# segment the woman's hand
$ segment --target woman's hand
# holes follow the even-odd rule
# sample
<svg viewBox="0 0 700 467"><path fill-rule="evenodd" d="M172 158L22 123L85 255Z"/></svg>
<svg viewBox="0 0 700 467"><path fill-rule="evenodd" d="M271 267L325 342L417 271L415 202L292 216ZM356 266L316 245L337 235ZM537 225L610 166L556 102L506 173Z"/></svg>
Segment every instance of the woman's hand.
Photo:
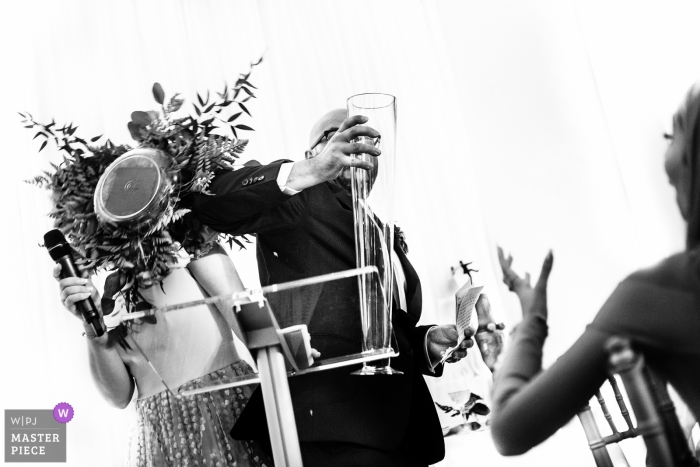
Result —
<svg viewBox="0 0 700 467"><path fill-rule="evenodd" d="M502 323L496 324L492 316L490 303L486 294L482 293L476 303L475 308L478 319L478 330L474 337L483 360L487 367L493 372L495 369L498 358L502 351L504 346L502 329L504 327Z"/></svg>
<svg viewBox="0 0 700 467"><path fill-rule="evenodd" d="M61 301L68 310L82 321L87 338L90 369L93 380L102 396L111 404L122 409L127 407L131 400L135 389L135 383L128 371L118 352L114 341L108 332L98 337L94 336L92 326L86 323L77 309L76 303L86 299L92 297L101 315L100 296L89 279L77 277L72 277L60 279L61 265L55 265L53 272L54 277L59 283Z"/></svg>
<svg viewBox="0 0 700 467"><path fill-rule="evenodd" d="M501 247L498 247L498 256L500 265L504 275L503 280L510 290L516 293L520 301L524 317L532 315L538 315L546 319L547 317L547 302L546 291L548 278L552 268L553 262L553 254L551 250L545 258L540 275L534 288L530 284L530 276L528 272L523 279L512 270L511 266L513 259L511 255L506 258Z"/></svg>
<svg viewBox="0 0 700 467"><path fill-rule="evenodd" d="M89 279L77 277L71 277L60 279L60 275L62 266L57 263L53 270L53 276L59 283L61 301L64 306L68 310L82 321L83 319L76 307L76 303L85 299L92 297L96 306L100 309L100 296L99 294Z"/></svg>

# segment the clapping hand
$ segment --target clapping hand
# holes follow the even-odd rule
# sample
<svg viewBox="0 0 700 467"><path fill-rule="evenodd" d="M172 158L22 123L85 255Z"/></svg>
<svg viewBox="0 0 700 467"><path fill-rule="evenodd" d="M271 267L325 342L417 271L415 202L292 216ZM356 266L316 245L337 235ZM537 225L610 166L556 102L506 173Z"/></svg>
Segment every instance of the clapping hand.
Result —
<svg viewBox="0 0 700 467"><path fill-rule="evenodd" d="M501 268L503 272L503 280L510 290L516 293L520 301L524 317L532 315L536 315L546 319L548 313L546 291L548 279L553 263L553 255L551 249L544 261L540 275L534 288L530 284L530 276L528 272L523 279L511 269L513 259L511 255L506 258L501 247L498 247L498 256Z"/></svg>
<svg viewBox="0 0 700 467"><path fill-rule="evenodd" d="M478 330L474 337L483 360L486 365L491 371L495 370L497 360L502 351L504 346L502 329L504 328L502 323L496 324L491 314L491 307L487 295L482 293L476 303L475 308L478 319Z"/></svg>

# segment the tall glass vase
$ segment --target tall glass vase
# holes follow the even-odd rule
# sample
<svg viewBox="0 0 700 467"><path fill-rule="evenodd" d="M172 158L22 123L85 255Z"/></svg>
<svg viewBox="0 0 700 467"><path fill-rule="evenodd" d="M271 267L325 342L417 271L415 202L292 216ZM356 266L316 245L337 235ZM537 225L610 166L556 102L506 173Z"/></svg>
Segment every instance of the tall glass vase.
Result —
<svg viewBox="0 0 700 467"><path fill-rule="evenodd" d="M394 265L392 261L392 253L394 245L394 204L396 125L396 100L394 96L383 94L358 94L347 99L348 116L361 115L368 117L367 125L381 133L379 138L360 137L356 141L378 147L382 155L376 157L365 154L358 154L353 156L374 164L373 171L352 168L352 194L354 214L357 267L375 266L379 274L370 274L359 277L360 302L363 336L363 354L391 353L391 337L392 331L391 318L394 289ZM390 359L365 364L362 369L354 373L362 375L393 374L402 373L390 367Z"/></svg>

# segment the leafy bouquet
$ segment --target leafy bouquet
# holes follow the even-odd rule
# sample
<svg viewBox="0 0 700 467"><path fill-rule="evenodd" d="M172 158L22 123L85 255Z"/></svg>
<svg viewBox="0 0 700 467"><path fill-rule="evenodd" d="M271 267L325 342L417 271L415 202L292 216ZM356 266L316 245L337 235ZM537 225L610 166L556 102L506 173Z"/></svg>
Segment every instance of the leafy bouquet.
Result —
<svg viewBox="0 0 700 467"><path fill-rule="evenodd" d="M226 84L217 99L210 100L209 92L204 99L198 94L193 107L196 115L178 116L185 101L176 94L165 104L165 92L160 84L155 83L151 90L162 111L137 111L132 113L128 128L139 148L157 149L173 159L177 175L173 179L173 189L164 211L144 232L99 220L95 211L94 196L98 181L109 165L132 148L127 145L116 145L108 139L101 145L96 144L103 136L96 136L88 141L76 135L77 126L70 124L57 128L55 121L45 124L37 122L30 113L20 113L26 128L38 130L34 137L43 139L39 152L52 140L64 157L60 164L51 164L53 172L47 171L27 182L52 191L54 206L49 216L55 219L55 225L71 242L80 265L91 272L101 269L116 270L108 279L104 296L110 298L107 288L122 292L129 307L139 301L137 286L148 287L161 280L168 274L168 263L174 261L181 246L194 258L207 253L220 236L202 225L190 210L194 195L210 195L209 185L217 174L231 170L249 141L238 137L238 131L254 131L251 127L236 122L244 113L251 117L245 103L255 96L252 89L258 89L248 81L252 68L247 74L241 75L231 89ZM222 111L232 105L237 107L237 111L224 120ZM235 243L242 247L241 239L228 235L222 235L231 245Z"/></svg>

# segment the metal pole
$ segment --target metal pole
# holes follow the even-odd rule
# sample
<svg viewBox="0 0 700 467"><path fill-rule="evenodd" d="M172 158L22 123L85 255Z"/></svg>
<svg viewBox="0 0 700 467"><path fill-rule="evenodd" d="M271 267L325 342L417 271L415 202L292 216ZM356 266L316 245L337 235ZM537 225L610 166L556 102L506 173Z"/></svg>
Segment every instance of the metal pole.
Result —
<svg viewBox="0 0 700 467"><path fill-rule="evenodd" d="M302 462L297 431L287 377L284 356L279 345L262 348L258 351L256 360L261 381L261 385L273 454L274 462L276 467L302 467Z"/></svg>

